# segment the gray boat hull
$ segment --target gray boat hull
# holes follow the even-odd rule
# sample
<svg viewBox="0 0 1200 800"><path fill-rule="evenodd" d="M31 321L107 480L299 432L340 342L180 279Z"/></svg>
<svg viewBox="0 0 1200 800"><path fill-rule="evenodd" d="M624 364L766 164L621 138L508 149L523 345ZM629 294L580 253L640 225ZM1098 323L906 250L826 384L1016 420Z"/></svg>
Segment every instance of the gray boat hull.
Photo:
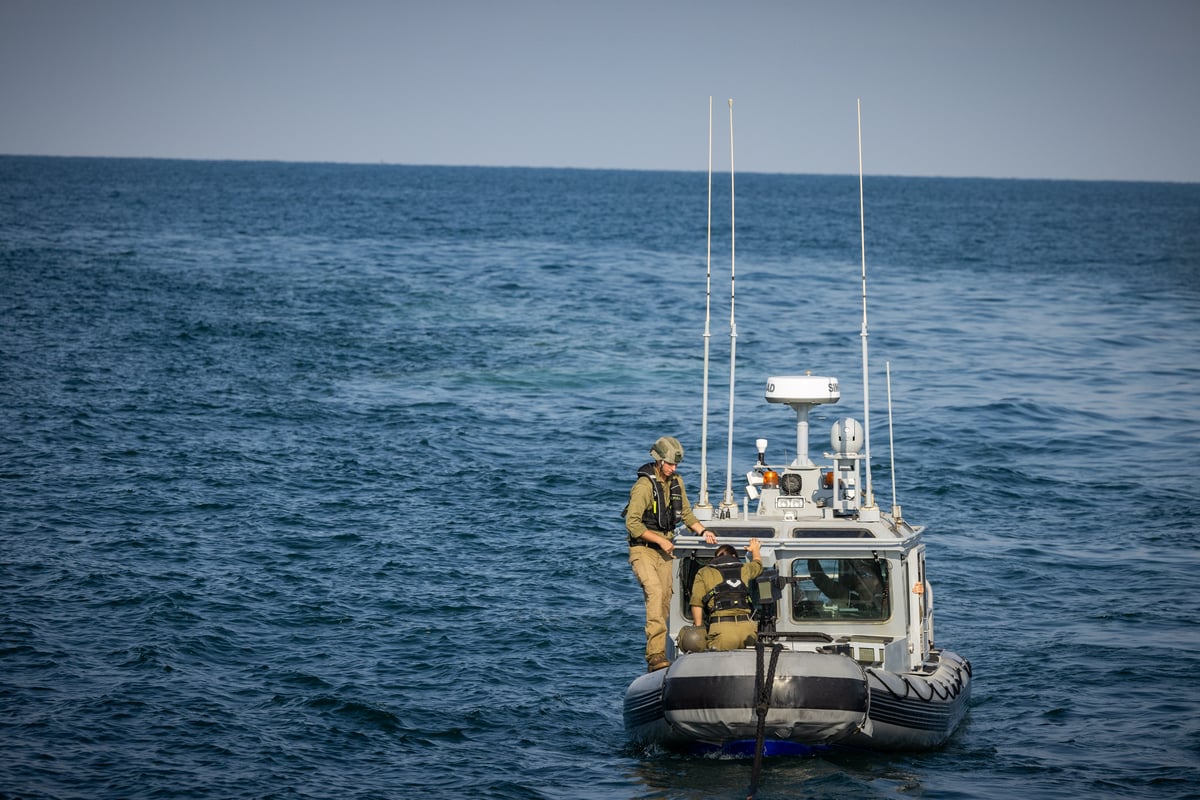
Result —
<svg viewBox="0 0 1200 800"><path fill-rule="evenodd" d="M900 675L862 667L847 656L785 650L779 652L764 727L764 741L816 747L840 743L872 749L925 749L942 744L962 718L969 694L970 665L953 654L944 654L929 672ZM756 738L758 725L756 683L759 666L755 650L682 654L668 669L639 676L628 688L624 700L624 720L628 738L636 744L688 750L733 747Z"/></svg>
<svg viewBox="0 0 1200 800"><path fill-rule="evenodd" d="M871 668L866 669L870 690L871 736L858 731L845 742L857 747L887 750L922 750L941 746L952 734L966 713L971 687L971 664L954 653L941 650L934 654L937 660L930 671L916 674L899 674Z"/></svg>

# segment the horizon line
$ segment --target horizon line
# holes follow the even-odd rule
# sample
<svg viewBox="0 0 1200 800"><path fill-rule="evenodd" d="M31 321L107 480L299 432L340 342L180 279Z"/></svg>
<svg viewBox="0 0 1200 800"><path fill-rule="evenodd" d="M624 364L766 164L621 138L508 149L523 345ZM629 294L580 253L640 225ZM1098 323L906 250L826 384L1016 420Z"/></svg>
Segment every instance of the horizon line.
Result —
<svg viewBox="0 0 1200 800"><path fill-rule="evenodd" d="M207 157L96 155L17 153L0 153L0 158L29 159L163 161L234 164L267 164L290 165L459 169L542 170L594 172L618 172L706 174L706 168L687 169L675 168L562 166L540 165L456 164L380 161L294 160L278 158L227 158ZM1200 180L1168 180L1141 178L1083 178L968 175L923 175L903 173L882 172L878 173L865 173L864 177L930 180L1043 181L1048 182L1112 183L1181 185L1200 185ZM805 177L845 177L857 179L858 174L849 172L796 172L752 170L738 170L737 175ZM714 170L714 174L728 174L729 170Z"/></svg>

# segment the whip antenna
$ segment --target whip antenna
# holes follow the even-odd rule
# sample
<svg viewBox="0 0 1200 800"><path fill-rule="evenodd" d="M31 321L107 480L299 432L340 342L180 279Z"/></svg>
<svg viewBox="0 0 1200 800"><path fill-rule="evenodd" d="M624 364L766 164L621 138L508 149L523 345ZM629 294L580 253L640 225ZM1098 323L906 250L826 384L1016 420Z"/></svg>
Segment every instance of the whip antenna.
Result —
<svg viewBox="0 0 1200 800"><path fill-rule="evenodd" d="M865 218L863 194L862 140L861 133L861 98L857 100L858 115L858 148L860 199L860 230L861 252L862 321L861 329L863 389L864 403L864 449L866 489L866 507L871 508L875 506L872 484L870 445L870 413L868 357L867 287L865 245Z"/></svg>
<svg viewBox="0 0 1200 800"><path fill-rule="evenodd" d="M734 168L734 149L733 100L729 98L730 152L731 218L731 269L730 292L730 360L729 405L727 461L727 477L724 498L721 505L724 512L723 516L729 516L735 506L733 499L732 481L734 420L735 374L736 352L735 291L735 266L736 262Z"/></svg>
<svg viewBox="0 0 1200 800"><path fill-rule="evenodd" d="M885 362L887 387L888 411L889 446L891 480L892 502L891 512L894 525L902 523L901 507L899 503L896 488L896 478L892 414L892 401L890 371L890 361Z"/></svg>
<svg viewBox="0 0 1200 800"><path fill-rule="evenodd" d="M708 498L707 463L707 440L708 418L710 333L711 304L711 254L712 218L712 95L709 99L708 140L708 197L706 259L706 308L704 332L702 414L700 487L698 507L711 507Z"/></svg>

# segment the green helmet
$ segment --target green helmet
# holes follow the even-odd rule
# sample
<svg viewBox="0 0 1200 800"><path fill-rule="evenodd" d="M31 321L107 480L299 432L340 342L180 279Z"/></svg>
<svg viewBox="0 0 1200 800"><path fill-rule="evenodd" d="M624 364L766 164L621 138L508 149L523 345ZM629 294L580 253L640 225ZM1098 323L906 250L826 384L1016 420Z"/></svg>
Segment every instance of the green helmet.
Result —
<svg viewBox="0 0 1200 800"><path fill-rule="evenodd" d="M655 460L676 464L682 463L684 453L683 448L679 440L673 437L660 437L653 446L650 453Z"/></svg>
<svg viewBox="0 0 1200 800"><path fill-rule="evenodd" d="M699 626L689 625L682 629L678 638L678 644L680 649L685 652L700 652L707 649L707 632L704 626Z"/></svg>

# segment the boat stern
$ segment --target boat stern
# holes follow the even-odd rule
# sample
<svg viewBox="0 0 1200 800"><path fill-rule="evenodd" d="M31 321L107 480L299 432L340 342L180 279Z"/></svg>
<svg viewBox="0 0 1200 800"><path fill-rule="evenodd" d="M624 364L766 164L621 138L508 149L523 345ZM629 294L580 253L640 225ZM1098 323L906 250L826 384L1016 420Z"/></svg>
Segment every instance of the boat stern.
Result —
<svg viewBox="0 0 1200 800"><path fill-rule="evenodd" d="M778 653L764 726L765 739L808 745L821 745L844 739L866 724L870 696L865 675L855 661L842 656L784 650ZM688 740L717 745L755 738L759 721L757 683L760 666L755 650L691 653L674 662L663 679L661 707L663 718L674 734ZM769 663L769 650L762 659ZM769 672L764 663L762 673Z"/></svg>

